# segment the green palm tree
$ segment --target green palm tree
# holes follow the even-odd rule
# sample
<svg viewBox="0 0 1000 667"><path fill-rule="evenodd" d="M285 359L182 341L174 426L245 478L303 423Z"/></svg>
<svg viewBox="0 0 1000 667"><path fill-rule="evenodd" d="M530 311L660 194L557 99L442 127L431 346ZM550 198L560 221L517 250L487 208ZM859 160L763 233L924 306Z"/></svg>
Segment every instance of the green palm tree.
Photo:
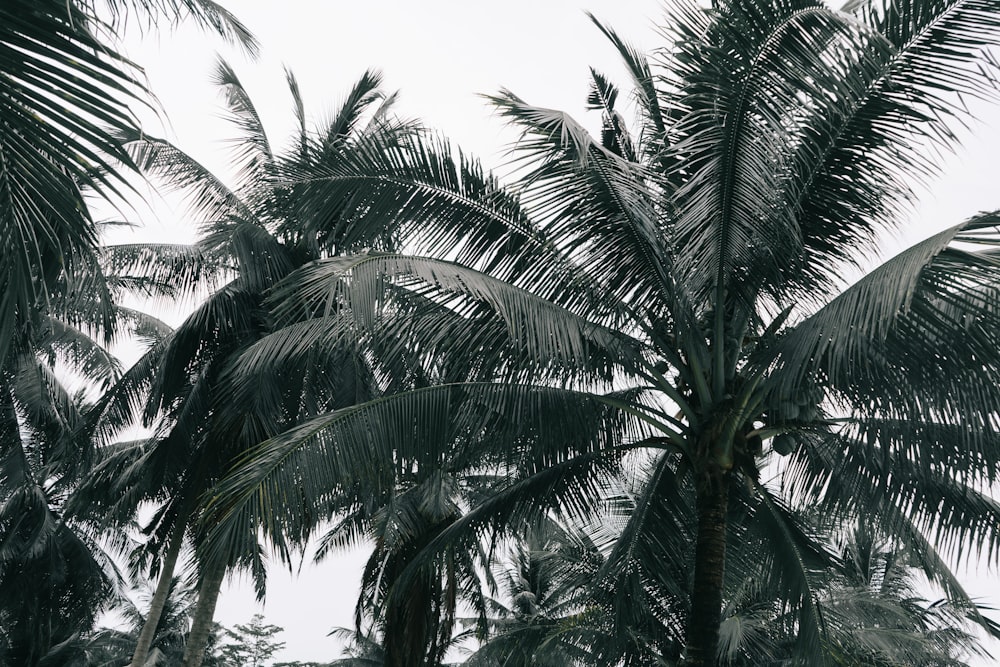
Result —
<svg viewBox="0 0 1000 667"><path fill-rule="evenodd" d="M834 515L865 514L918 555L920 565L955 601L968 601L937 549L967 542L995 557L996 504L983 492L997 471L998 348L998 214L986 213L944 230L867 271L883 232L905 222L913 185L935 171L935 151L957 146L955 127L968 119L963 97L991 97L997 71L987 53L1000 37L1000 10L984 0L920 0L856 4L839 11L813 1L729 0L704 8L680 1L666 23L671 42L648 59L603 26L634 78L640 130L631 136L615 106L619 91L595 71L589 103L604 116L599 140L561 112L531 106L507 91L490 99L521 130L519 201L498 210L496 193L470 193L439 180L434 198L421 199L434 175L409 200L386 196L364 204L371 225L392 217L408 220L463 219L462 243L431 247L431 257L376 252L314 261L291 275L271 292L276 320L290 324L286 348L244 359L244 371L260 373L301 351L354 334L388 337L440 365L484 369L477 381L448 381L321 416L266 442L218 487L214 510L223 518L251 514L275 529L302 525L304 515L325 509L324 494L367 468L401 465L475 441L486 461L505 460L510 482L444 532L429 548L517 527L529 504L573 510L594 503L593 466L620 459L624 450L662 451L627 531L634 541L655 540L690 518L697 525L683 657L688 666L716 663L734 488L748 488L761 502L797 622L796 655L816 655L827 634L806 569L797 557L790 502L809 502ZM334 169L299 180L294 196L311 219L321 220L346 185ZM672 503L678 483L694 485L694 506ZM761 470L774 463L782 475L762 482ZM293 505L282 501L290 488L305 489ZM413 313L402 326L396 314Z"/></svg>
<svg viewBox="0 0 1000 667"><path fill-rule="evenodd" d="M575 526L565 528L552 521L543 521L531 527L513 549L510 560L499 574L498 586L503 596L490 600L490 614L485 631L480 630L481 642L465 663L471 666L505 665L512 667L602 664L595 661L588 645L600 634L607 610L601 607L594 594L604 560L593 525L588 530Z"/></svg>
<svg viewBox="0 0 1000 667"><path fill-rule="evenodd" d="M120 370L119 363L103 346L112 334L104 326L119 323L120 315L103 298L110 292L99 272L56 270L48 281L48 303L33 310L31 321L17 347L10 347L0 367L0 558L0 662L22 665L68 664L82 634L91 630L98 614L121 595L123 579L115 563L128 544L122 535L108 542L100 539L99 525L67 515L68 500L94 459L94 449L81 432L87 400L86 390L72 390L74 376L97 387L110 385Z"/></svg>
<svg viewBox="0 0 1000 667"><path fill-rule="evenodd" d="M115 24L130 13L148 17L150 22L188 17L254 51L257 47L251 35L228 12L210 0L171 0L167 2L135 0L95 3L90 0L13 0L0 8L0 150L4 167L0 173L0 231L5 242L0 257L0 357L5 357L9 346L16 346L31 323L30 311L47 298L41 277L53 266L72 268L96 260L98 233L80 191L87 188L110 200L129 187L121 173L134 167L117 134L138 128L128 105L148 103L151 98L142 83L141 70L116 50Z"/></svg>
<svg viewBox="0 0 1000 667"><path fill-rule="evenodd" d="M185 665L197 665L200 641L209 625L226 567L249 567L258 578L258 593L263 594L263 562L255 523L230 532L224 548L205 548L200 531L212 527L199 502L249 448L313 414L371 399L378 391L412 386L420 367L414 355L380 354L376 348L341 346L288 366L251 386L235 386L230 366L242 354L254 354L273 326L263 304L272 287L295 269L315 259L373 247L384 252L397 246L402 225L356 228L350 224L369 188L382 194L396 186L386 178L373 185L368 174L353 174L356 160L391 154L417 130L415 125L390 116L393 97L381 93L379 74L365 73L328 124L317 131L309 130L295 80L288 75L300 134L287 154L275 154L247 91L227 64L220 62L215 79L225 93L231 118L241 135L235 145L236 185L229 187L180 150L161 140L133 135L126 143L142 171L189 195L203 235L195 247L132 245L108 248L107 264L118 274L152 289L172 284L184 292L207 288L212 292L177 329L156 338L146 355L107 393L93 414L95 432L106 440L140 411L149 426L159 423L160 438L125 449L107 461L94 479L93 497L118 495L126 515L145 499L163 503L150 529L156 537L152 548L162 553L161 586L168 580L186 534L192 537L201 571L201 588ZM278 176L279 165L302 172L340 168L353 178L352 188L339 200L325 202L326 216L306 219ZM304 525L274 545L285 558L290 548L305 541L309 529ZM141 664L145 638L137 650L134 664Z"/></svg>
<svg viewBox="0 0 1000 667"><path fill-rule="evenodd" d="M194 604L194 591L179 578L175 577L171 580L166 602L160 615L147 664L177 664L183 655ZM126 597L114 608L125 622L125 627L116 629L103 628L89 636L84 647L88 667L123 667L130 662L147 617L133 601ZM142 599L151 605L155 596L155 585L150 582L146 584Z"/></svg>

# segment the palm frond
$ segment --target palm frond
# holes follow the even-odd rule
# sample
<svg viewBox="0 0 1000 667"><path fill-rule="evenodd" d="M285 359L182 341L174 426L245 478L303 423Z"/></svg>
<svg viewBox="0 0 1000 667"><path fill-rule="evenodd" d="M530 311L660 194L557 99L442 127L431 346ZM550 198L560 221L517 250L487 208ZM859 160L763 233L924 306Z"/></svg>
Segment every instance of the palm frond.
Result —
<svg viewBox="0 0 1000 667"><path fill-rule="evenodd" d="M725 2L705 27L703 19L682 13L671 29L681 54L671 61L673 78L680 89L679 106L685 111L675 127L680 136L673 149L687 176L676 194L678 213L676 225L678 277L698 299L712 298L719 302L718 293L753 304L758 289L779 290L799 268L802 241L795 209L775 202L775 183L780 183L783 162L790 146L801 140L798 124L804 106L827 99L827 92L839 86L841 72L830 64L830 36L845 32L843 19L824 5L810 0L776 0L760 2Z"/></svg>
<svg viewBox="0 0 1000 667"><path fill-rule="evenodd" d="M315 165L293 160L280 166L280 183L290 186L294 204L291 216L319 234L323 246L338 252L352 252L363 248L392 249L399 237L406 237L416 252L445 253L476 265L484 261L500 268L516 262L519 250L525 243L537 248L541 242L516 198L504 191L493 177L484 173L480 165L462 154L455 156L443 141L416 138L411 129L378 131L352 144L349 150L340 150L335 158Z"/></svg>
<svg viewBox="0 0 1000 667"><path fill-rule="evenodd" d="M372 328L377 322L376 315L388 295L394 294L389 285L397 281L418 292L421 296L449 306L453 317L489 325L489 318L504 325L506 339L494 341L514 348L542 367L551 364L571 368L580 366L589 368L611 350L609 357L627 363L639 354L640 346L630 338L613 334L611 329L585 319L567 308L457 263L411 256L369 253L365 255L324 259L303 267L276 288L269 297L276 305L275 313L279 321L288 322L335 313L348 314L363 328ZM438 328L441 318L428 323L413 318L414 344L431 350L448 331ZM487 330L500 333L495 324Z"/></svg>
<svg viewBox="0 0 1000 667"><path fill-rule="evenodd" d="M229 267L217 258L210 256L196 245L136 243L131 244L105 245L101 247L102 262L112 288L138 296L178 299L214 289L226 275Z"/></svg>
<svg viewBox="0 0 1000 667"><path fill-rule="evenodd" d="M203 166L180 149L165 140L155 138L139 131L123 132L121 139L143 174L163 179L164 186L187 195L189 208L202 225L210 229L212 223L235 216L245 220L256 221L256 215L236 193Z"/></svg>
<svg viewBox="0 0 1000 667"><path fill-rule="evenodd" d="M997 17L989 3L972 0L918 0L904 3L861 3L855 10L858 20L844 36L852 46L836 64L842 78L835 98L815 99L802 123L815 135L815 142L804 137L787 165L787 176L781 179L782 197L787 207L796 210L810 264L810 281L818 286L831 285L829 279L847 259L841 253L846 244L857 249L859 258L872 246L878 231L898 221L905 205L913 199L912 185L938 173L939 155L958 146L957 126L970 120L967 98L996 98L997 63L988 50L998 41Z"/></svg>
<svg viewBox="0 0 1000 667"><path fill-rule="evenodd" d="M631 77L634 88L634 96L638 104L642 125L642 134L638 140L638 148L650 162L656 161L665 166L668 147L667 122L674 123L674 110L669 106L663 107L660 100L666 96L658 87L648 59L644 54L621 38L614 30L602 23L592 14L588 13L590 19L612 44L617 50Z"/></svg>
<svg viewBox="0 0 1000 667"><path fill-rule="evenodd" d="M362 133L360 126L373 105L390 102L393 97L382 92L383 77L379 71L367 70L353 85L331 120L326 124L325 131L319 139L326 152L340 147Z"/></svg>
<svg viewBox="0 0 1000 667"><path fill-rule="evenodd" d="M47 357L53 362L64 363L71 372L77 373L100 389L105 389L118 377L122 370L121 363L98 341L89 334L57 318L50 317L45 319L35 343L36 354Z"/></svg>
<svg viewBox="0 0 1000 667"><path fill-rule="evenodd" d="M19 0L0 9L0 69L6 74L0 88L5 125L0 135L0 152L5 166L0 181L0 198L5 212L0 221L5 246L0 263L0 353L6 354L16 327L24 326L26 315L37 301L45 301L46 272L93 256L96 243L95 228L80 193L82 187L91 187L102 197L113 197L127 182L110 169L112 164L132 165L116 135L136 126L128 104L142 100L146 93L135 66L95 37L97 18L77 4L50 0L35 2Z"/></svg>
<svg viewBox="0 0 1000 667"><path fill-rule="evenodd" d="M525 160L537 160L540 164L524 177L524 203L545 228L548 241L586 276L586 284L599 287L615 299L656 316L673 291L673 282L670 276L672 257L655 203L659 196L657 175L642 166L622 159L593 140L587 131L563 112L530 106L507 90L488 98L501 115L521 127L523 134L516 146L517 155Z"/></svg>
<svg viewBox="0 0 1000 667"><path fill-rule="evenodd" d="M236 137L227 141L232 150L233 164L236 173L237 183L236 190L242 192L251 191L255 186L259 187L266 178L273 174L274 155L260 116L250 96L231 65L220 57L216 63L210 82L221 90L225 96L228 113L225 117L232 122L238 132Z"/></svg>
<svg viewBox="0 0 1000 667"><path fill-rule="evenodd" d="M831 565L830 555L816 547L817 541L779 498L775 497L766 486L752 482L756 494L754 529L764 536L774 555L772 567L768 575L778 581L767 583L780 593L781 599L787 600L792 611L797 611L797 633L794 653L803 661L820 653L826 634L826 627L817 604L820 590L819 572Z"/></svg>
<svg viewBox="0 0 1000 667"><path fill-rule="evenodd" d="M430 470L439 465L493 465L504 462L526 472L543 471L578 452L599 450L622 438L628 441L643 440L649 427L619 407L625 402L605 396L548 388L469 383L429 387L383 397L309 420L254 448L213 492L212 511L219 521L218 539L226 540L227 521L238 534L248 525L263 525L267 532L298 534L308 522L340 510L329 506L330 499L343 500L339 490L356 488L366 495L394 485L398 467L406 460L418 470ZM510 442L524 443L511 450Z"/></svg>
<svg viewBox="0 0 1000 667"><path fill-rule="evenodd" d="M978 414L1000 401L992 383L981 380L997 374L996 314L1000 305L1000 266L991 251L977 253L959 248L961 243L995 244L998 216L990 212L939 233L888 260L807 319L792 327L772 348L787 374L779 374L783 382L816 376L856 409L916 420L936 419L953 423Z"/></svg>
<svg viewBox="0 0 1000 667"><path fill-rule="evenodd" d="M126 24L131 16L135 20L148 25L155 25L163 21L175 26L183 20L191 20L201 27L213 31L227 40L238 45L250 56L256 56L259 50L259 44L248 28L223 6L212 0L117 0L119 1L99 5L100 11L109 11L114 25ZM92 0L81 0L78 4L85 7L92 13L98 13L98 5Z"/></svg>

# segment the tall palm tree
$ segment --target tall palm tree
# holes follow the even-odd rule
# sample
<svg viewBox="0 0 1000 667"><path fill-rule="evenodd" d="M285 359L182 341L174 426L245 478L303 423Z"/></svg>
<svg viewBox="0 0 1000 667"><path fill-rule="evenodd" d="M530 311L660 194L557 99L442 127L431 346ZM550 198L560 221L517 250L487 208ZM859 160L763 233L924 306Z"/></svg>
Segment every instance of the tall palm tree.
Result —
<svg viewBox="0 0 1000 667"><path fill-rule="evenodd" d="M467 242L426 257L386 253L317 260L291 275L272 292L277 321L324 313L309 326L294 325L298 351L349 335L341 319L372 335L397 334L403 346L447 363L494 370L479 382L445 382L315 418L264 444L220 485L215 507L220 516L253 515L274 526L301 526L302 516L324 506L323 489L335 488L359 468L401 465L456 446L456 433L485 435L489 454L508 457L511 482L447 530L429 549L473 532L501 531L529 502L565 509L593 503L592 465L640 448L662 451L626 533L638 543L668 533L690 512L697 526L683 655L686 665L715 664L722 611L729 509L738 487L759 496L797 622L796 655L815 655L826 631L807 572L797 557L790 503L810 502L834 514L863 513L918 554L920 566L957 601L968 600L938 549L968 542L996 557L997 505L984 492L998 470L1000 264L995 261L1000 215L986 212L934 235L868 270L883 232L905 222L915 185L935 172L935 152L957 146L956 127L968 119L964 97L992 98L998 68L988 52L1000 38L1000 8L985 0L919 0L855 3L839 11L812 0L723 0L708 7L677 1L665 25L671 42L648 59L604 27L634 79L640 131L632 136L616 108L618 90L595 71L588 102L604 116L600 139L562 113L529 105L508 91L491 98L500 113L524 131L516 152L523 158L519 205L497 211L486 196L461 197L445 182L421 212L390 196L366 205L369 213L431 220L462 212ZM318 220L345 188L332 169L326 178L313 174L294 191L301 207ZM418 297L437 306L411 316L404 327L386 323ZM518 231L519 243L492 244L477 234L499 227ZM696 487L694 507L673 502L679 483ZM312 502L281 503L290 488L303 488ZM762 469L777 460L781 477L762 481Z"/></svg>
<svg viewBox="0 0 1000 667"><path fill-rule="evenodd" d="M107 439L140 410L149 425L159 422L162 436L151 445L138 445L107 461L94 480L94 497L99 485L125 494L125 502L133 511L142 498L163 503L152 529L162 555L160 600L185 535L193 536L201 575L201 588L185 665L197 665L200 641L208 627L226 568L245 565L262 577L263 567L255 523L232 532L224 549L205 550L199 532L207 526L200 503L216 481L253 446L311 415L370 399L379 391L412 386L420 370L416 355L355 346L341 346L280 370L252 386L234 386L230 363L244 353L255 355L258 342L269 334L273 323L262 304L272 287L297 268L313 260L368 248L387 252L398 245L403 225L352 227L352 218L364 214L365 189L383 194L400 187L385 177L372 184L368 173L352 173L358 160L386 159L417 130L416 125L391 116L392 97L380 91L380 75L368 72L357 82L330 122L315 132L308 127L295 79L288 75L300 132L285 155L274 152L250 97L231 68L220 61L215 80L225 93L230 116L241 135L235 146L236 184L231 188L173 145L147 136L132 136L126 144L143 171L190 195L203 237L195 246L124 246L108 249L108 265L142 284L172 283L186 290L211 289L209 296L177 329L155 340L149 351L106 395L93 414L96 433ZM279 163L301 171L343 169L353 181L338 200L328 200L323 218L304 217L282 181L277 179ZM308 536L304 526L274 544L281 555ZM141 664L148 637L138 647L132 664Z"/></svg>

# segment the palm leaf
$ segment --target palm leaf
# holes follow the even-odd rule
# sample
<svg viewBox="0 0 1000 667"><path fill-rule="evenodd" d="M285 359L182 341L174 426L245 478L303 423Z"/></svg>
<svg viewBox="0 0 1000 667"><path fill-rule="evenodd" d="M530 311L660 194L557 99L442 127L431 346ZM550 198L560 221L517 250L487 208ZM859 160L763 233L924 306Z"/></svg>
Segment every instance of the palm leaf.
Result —
<svg viewBox="0 0 1000 667"><path fill-rule="evenodd" d="M648 159L664 162L668 147L667 130L667 120L674 121L674 109L668 106L665 111L661 103L663 93L659 90L647 57L620 37L614 30L598 21L593 14L588 13L588 17L616 48L631 77L643 124L643 132L638 141L639 148Z"/></svg>
<svg viewBox="0 0 1000 667"><path fill-rule="evenodd" d="M350 150L339 150L335 158L314 165L292 160L280 166L280 183L289 185L294 206L290 220L300 220L318 233L325 246L340 252L390 247L403 235L412 243L414 252L454 252L457 260L473 263L486 262L498 268L516 266L517 254L509 254L527 243L536 248L540 243L536 232L515 198L504 191L492 176L485 175L478 163L461 154L456 157L444 142L413 137L412 130L405 127L375 132L350 145Z"/></svg>
<svg viewBox="0 0 1000 667"><path fill-rule="evenodd" d="M230 11L212 0L120 0L100 6L104 10L109 11L115 24L124 24L132 14L136 20L142 20L154 25L164 20L175 26L182 20L192 20L201 27L213 31L229 41L238 45L249 55L256 56L259 49L257 40L248 29ZM94 0L82 0L79 5L85 7L92 13L97 9Z"/></svg>
<svg viewBox="0 0 1000 667"><path fill-rule="evenodd" d="M562 112L531 106L504 90L500 95L488 98L501 114L521 127L524 135L515 147L523 160L536 159L541 163L524 177L524 202L546 230L547 240L584 273L589 288L601 287L609 302L615 300L656 316L673 291L669 250L654 203L658 196L656 176L639 165L623 160L594 141L582 127ZM564 271L565 260L551 268Z"/></svg>
<svg viewBox="0 0 1000 667"><path fill-rule="evenodd" d="M995 98L997 67L987 50L997 42L997 18L988 3L973 0L919 1L903 3L860 3L855 10L864 27L847 37L856 46L839 66L844 76L836 99L824 104L820 99L802 123L816 133L817 142L803 141L788 164L788 176L780 181L787 207L799 211L804 246L808 249L811 283L826 286L845 260L842 251L846 244L858 249L857 258L873 245L877 232L898 219L904 205L912 199L912 184L938 172L939 154L955 147L959 138L953 127L969 119L966 97Z"/></svg>
<svg viewBox="0 0 1000 667"><path fill-rule="evenodd" d="M932 412L949 421L976 413L1000 399L992 394L993 383L971 380L996 373L995 315L998 311L998 264L990 253L974 253L954 247L955 243L995 243L996 214L985 214L927 239L884 263L810 317L796 325L772 348L788 374L780 374L781 382L798 381L816 373L856 409L873 410L915 420L930 418Z"/></svg>
<svg viewBox="0 0 1000 667"><path fill-rule="evenodd" d="M594 359L600 359L602 350L609 350L620 363L637 354L637 343L552 302L485 274L474 271L456 263L403 255L368 254L363 256L329 258L303 267L275 289L269 298L277 304L275 313L278 320L288 322L330 313L335 306L352 316L359 325L366 328L376 324L375 316L385 298L390 281L400 281L412 289L421 289L423 296L448 304L458 316L470 321L482 320L480 312L504 325L506 340L495 341L514 348L541 366L554 363L563 367L591 367ZM439 329L440 319L428 323L413 319L415 343L422 347L432 347L446 332ZM459 296L466 296L471 303L468 307L455 300ZM476 302L482 302L488 310L476 308Z"/></svg>
<svg viewBox="0 0 1000 667"><path fill-rule="evenodd" d="M273 173L274 156L261 119L253 102L232 66L219 57L210 82L220 88L225 94L228 113L225 118L233 123L238 132L237 138L227 142L232 150L232 163L235 168L237 181L236 190L241 192L252 191L254 187L259 187L264 180Z"/></svg>

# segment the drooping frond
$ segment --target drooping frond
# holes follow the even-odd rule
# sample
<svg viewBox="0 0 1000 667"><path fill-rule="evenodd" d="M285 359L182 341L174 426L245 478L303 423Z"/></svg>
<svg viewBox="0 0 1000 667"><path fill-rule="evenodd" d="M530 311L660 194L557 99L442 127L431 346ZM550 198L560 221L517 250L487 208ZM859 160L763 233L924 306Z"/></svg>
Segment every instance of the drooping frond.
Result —
<svg viewBox="0 0 1000 667"><path fill-rule="evenodd" d="M139 168L144 174L161 179L167 188L182 193L186 196L190 210L197 218L201 225L209 228L212 223L237 216L245 220L257 220L256 215L238 195L202 165L178 148L166 141L139 132L123 133L122 139Z"/></svg>
<svg viewBox="0 0 1000 667"><path fill-rule="evenodd" d="M477 319L476 301L488 306L485 315L505 325L506 345L510 345L542 366L553 362L565 367L589 366L606 351L622 365L638 365L639 345L627 336L617 335L599 323L590 322L570 309L499 280L456 263L403 255L370 254L362 256L330 258L302 267L269 296L277 305L275 313L279 321L290 322L345 311L362 327L372 329L380 308L393 293L389 287L395 280L453 310L453 317L464 317L471 322ZM415 319L413 323L414 343L423 348L430 348L438 343L440 335L446 332ZM472 304L464 306L459 297L471 300Z"/></svg>
<svg viewBox="0 0 1000 667"><path fill-rule="evenodd" d="M826 633L826 627L817 604L820 591L820 573L832 565L831 559L818 544L817 538L780 498L776 497L768 487L753 482L755 494L753 531L762 537L766 545L765 552L774 555L762 579L788 607L789 611L796 612L797 630L793 653L803 664L821 652Z"/></svg>
<svg viewBox="0 0 1000 667"><path fill-rule="evenodd" d="M126 293L143 297L160 297L178 299L187 296L194 296L211 290L219 284L230 267L217 258L208 256L197 245L157 244L134 244L106 245L101 247L102 263L107 273L110 286L120 293Z"/></svg>
<svg viewBox="0 0 1000 667"><path fill-rule="evenodd" d="M491 263L498 268L517 264L523 244L537 247L542 241L515 198L500 187L495 178L484 173L478 163L461 154L454 156L452 150L441 141L420 139L396 133L376 133L337 154L336 159L307 166L293 160L280 166L282 183L290 186L293 205L289 219L303 222L307 230L316 230L322 246L341 252L359 251L363 248L394 248L399 238L407 238L416 252L453 254L460 261Z"/></svg>
<svg viewBox="0 0 1000 667"><path fill-rule="evenodd" d="M230 42L239 45L249 56L256 56L259 50L259 44L248 28L223 6L212 0L120 0L108 3L97 3L93 0L82 0L79 4L86 7L91 13L110 12L114 25L127 23L130 17L141 24L154 25L164 21L174 26L185 20L192 20L202 28L211 30Z"/></svg>
<svg viewBox="0 0 1000 667"><path fill-rule="evenodd" d="M267 531L301 530L306 519L327 516L336 509L325 505L333 490L359 486L368 493L393 483L398 466L476 465L484 468L501 463L529 472L543 471L578 452L599 450L620 438L629 441L641 440L655 420L650 413L629 408L613 397L548 388L468 383L428 387L381 398L314 418L257 447L214 492L214 514L230 522L261 521Z"/></svg>
<svg viewBox="0 0 1000 667"><path fill-rule="evenodd" d="M86 429L87 437L92 438L98 444L110 442L123 430L134 424L141 422L148 392L155 381L155 374L168 340L162 339L153 344L132 366L124 371L118 379L86 412Z"/></svg>
<svg viewBox="0 0 1000 667"><path fill-rule="evenodd" d="M980 492L943 474L918 472L919 465L888 453L892 447L881 448L849 437L811 441L809 446L798 448L782 483L788 491L806 502L819 503L828 522L835 526L846 517L861 516L888 535L892 535L911 550L917 564L930 580L941 586L950 599L966 608L974 609L975 605L944 557L940 555L930 534L957 544L966 539L975 539L978 546L996 550L997 544L988 527L994 522L995 502L981 496ZM944 523L937 523L938 502L943 509ZM897 464L901 467L899 474L893 474Z"/></svg>
<svg viewBox="0 0 1000 667"><path fill-rule="evenodd" d="M260 297L246 290L237 282L233 282L212 295L179 325L165 341L158 355L158 367L153 379L145 412L147 421L152 421L159 410L165 410L185 397L195 375L205 372L206 366L211 366L216 358L227 352L242 347L247 336L253 336L260 328Z"/></svg>
<svg viewBox="0 0 1000 667"><path fill-rule="evenodd" d="M39 356L48 357L51 362L64 362L72 373L77 373L100 389L106 388L122 371L120 362L97 341L85 332L58 319L49 317L45 319L35 344Z"/></svg>
<svg viewBox="0 0 1000 667"><path fill-rule="evenodd" d="M0 355L5 357L16 331L24 327L35 302L45 302L55 269L92 263L97 239L95 229L80 190L88 186L105 198L116 194L127 183L112 170L111 164L132 165L116 135L136 125L128 106L146 95L134 65L103 44L88 29L94 17L76 4L53 0L17 0L0 8L0 70L5 74L0 85L0 108L4 121L0 136L0 153L4 165L0 178L0 238Z"/></svg>
<svg viewBox="0 0 1000 667"><path fill-rule="evenodd" d="M811 375L834 390L851 406L914 419L934 419L956 423L970 419L981 428L988 428L988 416L1000 400L995 383L985 379L998 375L997 336L1000 308L1000 266L993 250L975 252L962 248L972 244L996 245L997 214L982 215L927 239L885 262L810 317L790 329L772 348L782 372L773 377L794 384Z"/></svg>

